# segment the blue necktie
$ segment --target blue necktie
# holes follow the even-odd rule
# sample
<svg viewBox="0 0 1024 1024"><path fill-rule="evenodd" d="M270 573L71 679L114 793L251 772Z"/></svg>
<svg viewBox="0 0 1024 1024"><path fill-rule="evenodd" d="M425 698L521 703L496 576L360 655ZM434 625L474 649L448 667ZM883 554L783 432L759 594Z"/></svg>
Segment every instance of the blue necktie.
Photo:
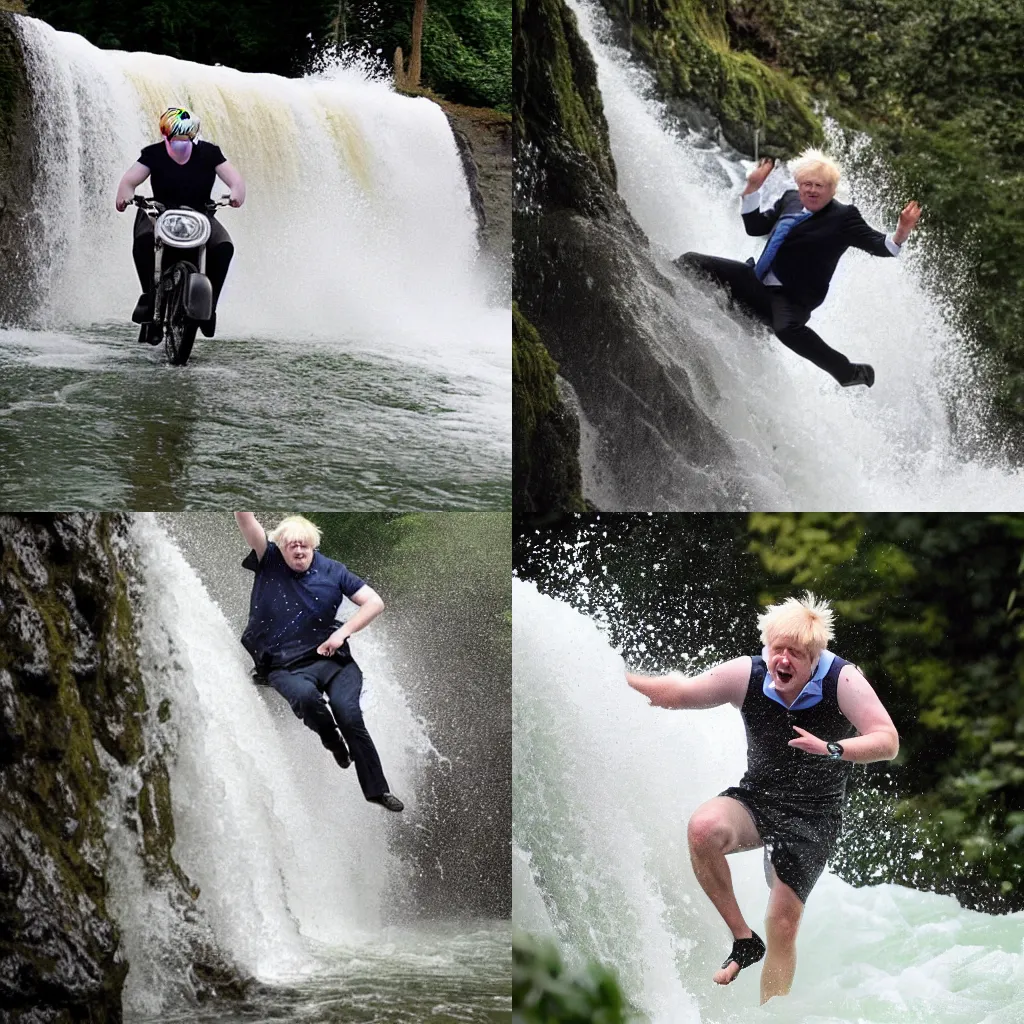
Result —
<svg viewBox="0 0 1024 1024"><path fill-rule="evenodd" d="M795 225L811 216L811 212L803 211L799 213L785 215L780 217L766 246L759 258L754 269L757 280L762 281L768 272L774 258L786 237Z"/></svg>

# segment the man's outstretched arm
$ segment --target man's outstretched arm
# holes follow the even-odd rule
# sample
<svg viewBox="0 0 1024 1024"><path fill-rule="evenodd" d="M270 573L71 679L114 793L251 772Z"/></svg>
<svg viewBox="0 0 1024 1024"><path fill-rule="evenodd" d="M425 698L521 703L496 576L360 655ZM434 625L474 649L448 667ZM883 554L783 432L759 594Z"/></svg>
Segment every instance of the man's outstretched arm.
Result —
<svg viewBox="0 0 1024 1024"><path fill-rule="evenodd" d="M253 548L259 561L261 561L267 549L268 541L264 530L252 512L234 512L235 519L247 543Z"/></svg>
<svg viewBox="0 0 1024 1024"><path fill-rule="evenodd" d="M747 184L744 190L741 212L747 235L759 236L769 234L777 221L781 208L781 199L768 211L760 212L760 189L773 170L776 162L771 158L764 158L748 175Z"/></svg>
<svg viewBox="0 0 1024 1024"><path fill-rule="evenodd" d="M630 686L648 697L652 705L673 709L704 709L730 703L737 707L741 706L745 697L751 670L751 657L744 656L719 665L693 678L687 678L678 672L662 676L647 676L626 672L626 679Z"/></svg>
<svg viewBox="0 0 1024 1024"><path fill-rule="evenodd" d="M856 207L850 207L847 231L851 245L877 256L897 256L920 218L922 212L920 206L912 200L901 212L896 230L890 235L886 236L866 223Z"/></svg>

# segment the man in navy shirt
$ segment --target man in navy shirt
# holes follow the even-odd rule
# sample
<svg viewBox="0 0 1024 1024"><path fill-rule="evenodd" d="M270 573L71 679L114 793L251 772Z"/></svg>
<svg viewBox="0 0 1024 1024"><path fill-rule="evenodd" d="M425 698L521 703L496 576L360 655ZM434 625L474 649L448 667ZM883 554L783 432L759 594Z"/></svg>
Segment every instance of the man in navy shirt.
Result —
<svg viewBox="0 0 1024 1024"><path fill-rule="evenodd" d="M405 805L389 791L376 749L362 719L359 702L363 675L349 652L348 638L369 624L384 608L384 602L372 588L342 564L319 553L320 530L303 516L287 516L268 537L252 512L235 512L239 528L252 550L241 565L255 573L248 625L240 639L271 686L285 697L297 717L320 736L322 742L343 769L354 761L365 798L398 813ZM345 596L358 606L358 611L344 624L336 620L336 612Z"/></svg>

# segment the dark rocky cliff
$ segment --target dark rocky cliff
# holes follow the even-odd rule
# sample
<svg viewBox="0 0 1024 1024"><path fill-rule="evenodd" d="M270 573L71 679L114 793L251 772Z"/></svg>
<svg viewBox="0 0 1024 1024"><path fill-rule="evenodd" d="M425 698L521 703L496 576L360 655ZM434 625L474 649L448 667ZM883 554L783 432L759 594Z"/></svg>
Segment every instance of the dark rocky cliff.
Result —
<svg viewBox="0 0 1024 1024"><path fill-rule="evenodd" d="M511 286L512 233L511 214L513 183L512 127L509 115L493 110L468 107L441 101L461 153L467 182L480 228L479 235L482 255L496 272L505 301Z"/></svg>
<svg viewBox="0 0 1024 1024"><path fill-rule="evenodd" d="M35 279L28 245L33 228L31 197L36 175L32 139L31 94L16 26L17 18L11 11L21 7L0 2L0 108L4 112L0 122L0 325L14 323L34 308Z"/></svg>
<svg viewBox="0 0 1024 1024"><path fill-rule="evenodd" d="M169 780L162 751L147 740L147 722L166 719L168 708L149 706L136 654L137 642L133 600L140 583L133 564L128 516L110 513L0 515L0 1009L4 1024L68 1024L121 1021L121 993L129 966L111 910L108 876L110 821L115 817L134 834L147 883L161 890L184 922L191 919L182 979L194 996L243 991L245 983L220 959L202 926L195 902L198 894L170 855L174 839Z"/></svg>

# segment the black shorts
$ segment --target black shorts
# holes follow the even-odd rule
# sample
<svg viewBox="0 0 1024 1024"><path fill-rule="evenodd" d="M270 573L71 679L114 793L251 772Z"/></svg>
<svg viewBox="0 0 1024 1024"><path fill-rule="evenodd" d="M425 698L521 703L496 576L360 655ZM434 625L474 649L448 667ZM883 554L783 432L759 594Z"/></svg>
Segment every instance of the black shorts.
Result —
<svg viewBox="0 0 1024 1024"><path fill-rule="evenodd" d="M746 788L731 787L718 795L732 798L743 804L749 812L778 878L793 889L802 902L806 902L808 895L824 869L833 851L841 829L841 810L821 810Z"/></svg>

